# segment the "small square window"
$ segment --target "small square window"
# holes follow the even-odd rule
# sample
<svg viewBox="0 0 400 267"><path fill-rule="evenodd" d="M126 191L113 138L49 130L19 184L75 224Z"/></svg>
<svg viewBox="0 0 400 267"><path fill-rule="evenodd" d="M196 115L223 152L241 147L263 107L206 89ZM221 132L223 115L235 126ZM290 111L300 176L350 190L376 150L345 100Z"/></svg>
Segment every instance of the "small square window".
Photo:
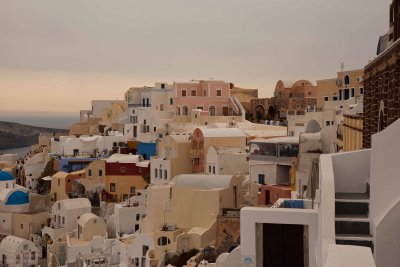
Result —
<svg viewBox="0 0 400 267"><path fill-rule="evenodd" d="M182 97L186 97L186 90L182 90L182 91L181 94L182 92Z"/></svg>
<svg viewBox="0 0 400 267"><path fill-rule="evenodd" d="M329 101L329 97L328 96L324 96L324 101Z"/></svg>
<svg viewBox="0 0 400 267"><path fill-rule="evenodd" d="M222 96L222 90L218 90L216 91L217 95L218 96Z"/></svg>
<svg viewBox="0 0 400 267"><path fill-rule="evenodd" d="M192 90L191 92L191 96L196 96L197 93L196 90Z"/></svg>

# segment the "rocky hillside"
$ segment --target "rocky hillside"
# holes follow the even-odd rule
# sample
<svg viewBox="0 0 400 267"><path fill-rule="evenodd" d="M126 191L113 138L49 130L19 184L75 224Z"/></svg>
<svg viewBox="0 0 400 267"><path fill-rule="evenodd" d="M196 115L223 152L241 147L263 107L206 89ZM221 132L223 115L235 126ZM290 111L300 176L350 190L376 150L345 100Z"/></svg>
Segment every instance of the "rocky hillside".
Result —
<svg viewBox="0 0 400 267"><path fill-rule="evenodd" d="M8 122L0 121L0 149L4 149L13 148L23 147L31 145L38 143L38 137L40 133L47 134L61 133L62 134L68 134L68 130L62 129L57 129L40 127L25 125L17 123Z"/></svg>

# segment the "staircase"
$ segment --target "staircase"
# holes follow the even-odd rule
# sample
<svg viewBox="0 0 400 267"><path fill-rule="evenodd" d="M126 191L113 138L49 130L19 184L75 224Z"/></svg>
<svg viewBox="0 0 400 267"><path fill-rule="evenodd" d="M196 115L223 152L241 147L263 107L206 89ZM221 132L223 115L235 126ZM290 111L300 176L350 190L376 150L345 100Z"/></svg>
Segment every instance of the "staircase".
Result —
<svg viewBox="0 0 400 267"><path fill-rule="evenodd" d="M370 247L373 252L373 238L370 232L369 207L369 188L368 185L365 193L335 193L335 222L336 244L347 245L352 245Z"/></svg>

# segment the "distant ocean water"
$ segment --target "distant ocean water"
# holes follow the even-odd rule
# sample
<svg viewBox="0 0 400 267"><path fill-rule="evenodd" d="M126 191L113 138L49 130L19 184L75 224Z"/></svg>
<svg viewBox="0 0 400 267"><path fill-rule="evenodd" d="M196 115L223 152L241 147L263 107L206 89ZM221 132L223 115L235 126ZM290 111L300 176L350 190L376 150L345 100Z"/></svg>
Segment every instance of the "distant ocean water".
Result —
<svg viewBox="0 0 400 267"><path fill-rule="evenodd" d="M17 123L34 126L52 128L63 129L67 129L73 124L79 122L79 116L54 116L56 115L50 116L33 116L29 115L25 116L21 115L15 116L8 116L0 115L0 121L14 122ZM23 157L29 150L30 146L25 147L5 149L0 149L0 154L17 153L19 157Z"/></svg>
<svg viewBox="0 0 400 267"><path fill-rule="evenodd" d="M0 115L0 121L14 122L17 123L34 126L63 129L67 129L73 124L79 122L79 116L55 116L57 115L49 116L36 116L28 115L24 116L20 115L16 116L8 116Z"/></svg>
<svg viewBox="0 0 400 267"><path fill-rule="evenodd" d="M26 146L28 147L15 148L5 149L0 149L0 155L3 154L18 154L18 158L20 158L24 157L29 150L30 150L30 146Z"/></svg>

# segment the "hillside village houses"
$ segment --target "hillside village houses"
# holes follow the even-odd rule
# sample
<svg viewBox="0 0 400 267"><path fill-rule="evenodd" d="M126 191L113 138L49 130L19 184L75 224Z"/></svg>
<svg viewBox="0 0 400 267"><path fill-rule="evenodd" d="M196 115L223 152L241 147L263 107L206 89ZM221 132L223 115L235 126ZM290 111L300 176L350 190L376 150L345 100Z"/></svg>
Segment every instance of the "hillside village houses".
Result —
<svg viewBox="0 0 400 267"><path fill-rule="evenodd" d="M238 89L231 83L218 80L193 80L188 82L156 83L152 86L130 87L122 100L92 100L90 110L80 110L80 122L71 126L69 135L41 138L38 145L25 159L21 174L17 174L14 156L0 156L4 170L0 172L0 206L1 234L8 235L2 242L14 242L13 235L32 243L38 253L32 261L46 262L48 266L135 266L146 267L174 265L174 255L188 256L187 266L220 266L267 266L273 262L280 266L345 266L338 259L345 257L349 262L362 261L361 266L393 266L400 262L395 252L385 241L390 235L396 244L396 194L390 188L392 173L385 171L389 163L384 163L383 148L393 141L400 125L394 121L396 113L384 98L378 129L389 128L372 136L372 149L360 150L373 131L363 132L366 105L375 114L370 80L364 81L364 70L341 70L333 79L311 81L302 79L291 82L279 80L272 98L259 98L254 90ZM10 252L0 242L0 254L6 256L1 263L8 263L11 257L24 261L26 253L17 246ZM376 181L378 172L387 183L386 187ZM377 198L385 189L387 197ZM26 188L16 184L18 177ZM368 127L373 128L375 124L369 121Z"/></svg>

